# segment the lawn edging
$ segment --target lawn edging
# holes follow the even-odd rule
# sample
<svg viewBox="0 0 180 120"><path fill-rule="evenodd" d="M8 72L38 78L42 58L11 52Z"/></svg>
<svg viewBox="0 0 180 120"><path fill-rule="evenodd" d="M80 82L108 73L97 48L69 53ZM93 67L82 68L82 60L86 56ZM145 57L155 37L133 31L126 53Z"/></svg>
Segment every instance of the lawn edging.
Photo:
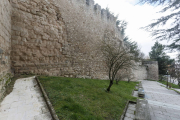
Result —
<svg viewBox="0 0 180 120"><path fill-rule="evenodd" d="M131 95L133 96L135 90L133 88Z"/></svg>
<svg viewBox="0 0 180 120"><path fill-rule="evenodd" d="M169 90L172 90L179 94L180 94L180 92L175 89L179 89L177 88L172 88L174 87L168 88L164 86L162 86ZM164 85L166 84L164 84L160 82L159 81L160 84Z"/></svg>
<svg viewBox="0 0 180 120"><path fill-rule="evenodd" d="M134 101L130 101L128 100L126 104L124 111L123 109L123 114L121 116L120 120L124 120L125 115L128 108L128 105L131 103L136 104L136 102Z"/></svg>
<svg viewBox="0 0 180 120"><path fill-rule="evenodd" d="M35 80L37 81L38 85L39 86L42 93L44 97L45 101L47 105L51 115L53 119L54 120L59 120L59 119L50 101L44 89L39 80L37 76L35 76Z"/></svg>
<svg viewBox="0 0 180 120"><path fill-rule="evenodd" d="M179 94L180 94L180 92L176 90L173 88L168 88L174 91Z"/></svg>

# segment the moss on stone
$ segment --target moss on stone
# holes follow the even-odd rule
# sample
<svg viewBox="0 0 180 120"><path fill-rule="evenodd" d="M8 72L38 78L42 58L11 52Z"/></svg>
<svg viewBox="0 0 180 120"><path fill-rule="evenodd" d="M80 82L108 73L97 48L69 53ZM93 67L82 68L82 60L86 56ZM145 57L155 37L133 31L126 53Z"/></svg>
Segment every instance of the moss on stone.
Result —
<svg viewBox="0 0 180 120"><path fill-rule="evenodd" d="M3 78L0 78L0 82L3 81Z"/></svg>
<svg viewBox="0 0 180 120"><path fill-rule="evenodd" d="M13 76L11 73L8 73L0 78L0 82L5 80L6 81L4 86L6 86L10 83Z"/></svg>
<svg viewBox="0 0 180 120"><path fill-rule="evenodd" d="M10 83L11 79L10 78L6 81L5 86L6 86Z"/></svg>

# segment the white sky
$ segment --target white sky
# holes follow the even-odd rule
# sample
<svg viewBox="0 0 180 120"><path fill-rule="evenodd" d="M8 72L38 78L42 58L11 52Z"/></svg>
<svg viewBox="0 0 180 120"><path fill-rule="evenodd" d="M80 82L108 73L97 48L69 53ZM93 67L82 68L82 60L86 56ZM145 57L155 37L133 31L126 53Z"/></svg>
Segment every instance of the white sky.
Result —
<svg viewBox="0 0 180 120"><path fill-rule="evenodd" d="M138 2L138 0L95 0L95 3L98 3L102 8L106 8L108 5L108 7L112 13L113 12L116 16L118 13L120 21L121 20L124 20L128 22L126 33L132 41L136 41L141 48L142 52L145 53L146 56L148 56L152 46L154 45L155 41L150 35L150 32L146 32L145 30L139 28L147 26L149 24L155 19L159 18L162 14L156 12L158 12L162 9L159 7L155 7L150 5L144 4L146 5L141 5L137 4ZM167 54L169 55L173 58L175 58L175 55L173 54ZM160 43L167 44L166 40Z"/></svg>

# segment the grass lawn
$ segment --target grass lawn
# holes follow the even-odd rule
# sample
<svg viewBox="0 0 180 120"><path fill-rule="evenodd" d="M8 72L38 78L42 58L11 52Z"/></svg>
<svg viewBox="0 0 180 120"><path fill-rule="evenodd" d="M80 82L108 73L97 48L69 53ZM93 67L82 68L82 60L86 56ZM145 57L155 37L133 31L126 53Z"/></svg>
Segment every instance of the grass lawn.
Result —
<svg viewBox="0 0 180 120"><path fill-rule="evenodd" d="M180 89L180 87L179 86L169 82L168 84L171 85L172 88L176 88ZM163 84L166 85L167 85L167 81L158 81L158 82Z"/></svg>
<svg viewBox="0 0 180 120"><path fill-rule="evenodd" d="M129 83L125 81L120 81L118 85L114 84L111 88L111 92L106 92L106 88L108 87L110 81L104 80L83 79L75 78L51 77L50 77L40 76L39 79L45 90L58 116L60 120L115 120L119 120L121 115L122 115L123 111L128 100L136 101L136 98L131 96L132 92L132 91L137 83L138 82L131 82Z"/></svg>

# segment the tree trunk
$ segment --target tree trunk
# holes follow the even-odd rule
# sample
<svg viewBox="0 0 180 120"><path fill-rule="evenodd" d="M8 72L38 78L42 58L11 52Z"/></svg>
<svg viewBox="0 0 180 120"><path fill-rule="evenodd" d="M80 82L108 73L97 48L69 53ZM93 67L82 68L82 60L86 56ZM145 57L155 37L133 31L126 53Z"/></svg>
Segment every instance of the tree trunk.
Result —
<svg viewBox="0 0 180 120"><path fill-rule="evenodd" d="M108 93L109 92L111 87L113 84L113 80L110 80L110 83L108 88L107 89Z"/></svg>
<svg viewBox="0 0 180 120"><path fill-rule="evenodd" d="M167 78L167 89L169 85L168 80L168 76Z"/></svg>
<svg viewBox="0 0 180 120"><path fill-rule="evenodd" d="M116 84L118 84L118 82L120 81L116 80Z"/></svg>
<svg viewBox="0 0 180 120"><path fill-rule="evenodd" d="M178 77L178 84L180 88L180 81Z"/></svg>

